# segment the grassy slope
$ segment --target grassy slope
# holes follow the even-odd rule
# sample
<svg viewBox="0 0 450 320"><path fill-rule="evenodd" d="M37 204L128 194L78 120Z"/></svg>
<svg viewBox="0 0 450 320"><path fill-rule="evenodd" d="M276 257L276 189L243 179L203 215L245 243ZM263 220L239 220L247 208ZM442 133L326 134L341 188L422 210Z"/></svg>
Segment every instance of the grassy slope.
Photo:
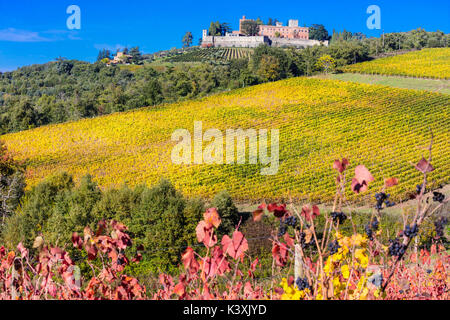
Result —
<svg viewBox="0 0 450 320"><path fill-rule="evenodd" d="M1 137L19 157L29 159L29 182L32 186L50 173L65 170L79 178L86 173L92 174L102 187L118 186L124 182L134 185L141 183L153 184L162 176L167 177L187 195L212 197L219 190L228 189L237 200L259 201L265 198L302 198L330 200L334 192L334 173L331 167L334 159L343 156L350 158L351 170L358 164L365 164L377 178L372 187L371 192L383 185L383 179L395 175L402 182L390 192L402 197L420 181L420 175L407 161L418 161L424 152L416 147L428 144L428 126L434 130L435 139L433 163L437 169L430 177L438 184L447 183L450 171L450 131L450 96L430 92L407 90L347 82L304 78L296 78L233 91L198 100L163 106L157 109L149 108L70 123L49 126ZM175 143L170 140L174 129L187 128L192 134L194 121L203 121L203 130L214 127L223 131L229 128L243 128L280 129L280 166L277 176L263 176L258 172L263 165L206 165L176 166L170 162L170 153Z"/></svg>

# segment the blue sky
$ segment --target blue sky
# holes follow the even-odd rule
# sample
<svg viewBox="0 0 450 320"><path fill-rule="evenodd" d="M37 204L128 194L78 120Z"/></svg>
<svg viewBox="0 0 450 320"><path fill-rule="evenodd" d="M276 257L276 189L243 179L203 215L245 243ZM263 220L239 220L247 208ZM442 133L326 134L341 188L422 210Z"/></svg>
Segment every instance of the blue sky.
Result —
<svg viewBox="0 0 450 320"><path fill-rule="evenodd" d="M94 62L100 48L107 48L114 51L120 47L139 46L143 52L148 53L181 46L181 39L186 31L191 31L194 36L194 44L198 44L202 29L208 28L211 21L229 22L233 29L238 29L238 20L244 14L250 18L261 17L265 23L269 17L275 18L285 23L291 18L298 19L301 26L308 26L315 23L324 24L329 31L345 29L354 32L362 32L370 36L380 36L381 30L367 30L366 21L369 16L365 11L369 5L378 5L381 9L381 24L385 32L406 31L420 27L430 31L440 30L450 34L450 1L446 0L361 0L283 1L234 1L190 1L170 0L166 1L102 0L55 0L51 1L21 0L0 0L0 71L12 70L21 66L52 61L58 56ZM70 15L65 12L69 5L78 5L81 10L81 30L69 30L66 25L66 21Z"/></svg>

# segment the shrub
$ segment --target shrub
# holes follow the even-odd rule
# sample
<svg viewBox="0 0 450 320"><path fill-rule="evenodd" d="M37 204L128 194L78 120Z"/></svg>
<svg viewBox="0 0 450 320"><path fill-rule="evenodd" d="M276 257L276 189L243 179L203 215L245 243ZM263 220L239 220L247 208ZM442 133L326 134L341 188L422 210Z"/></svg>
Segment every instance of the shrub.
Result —
<svg viewBox="0 0 450 320"><path fill-rule="evenodd" d="M222 223L218 229L218 234L222 235L230 233L231 231L235 229L240 220L239 212L232 199L230 195L227 191L220 191L214 198L211 203L211 207L216 208L222 220Z"/></svg>

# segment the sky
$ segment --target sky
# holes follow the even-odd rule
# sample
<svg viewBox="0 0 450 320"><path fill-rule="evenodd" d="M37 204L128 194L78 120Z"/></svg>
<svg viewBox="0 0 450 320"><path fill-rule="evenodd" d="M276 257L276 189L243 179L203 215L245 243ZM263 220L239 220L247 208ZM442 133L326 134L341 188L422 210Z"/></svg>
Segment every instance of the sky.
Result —
<svg viewBox="0 0 450 320"><path fill-rule="evenodd" d="M153 0L146 1L124 0L51 0L0 0L0 72L10 71L22 66L51 61L58 57L94 62L100 49L108 49L114 52L119 48L138 46L143 53L150 53L182 46L181 40L186 31L191 31L194 37L194 45L197 45L203 29L208 29L211 21L228 22L235 31L239 28L239 18L245 15L249 18L255 19L259 17L265 22L270 18L276 19L286 24L288 19L298 19L300 26L316 24L323 24L329 32L346 30L354 32L362 32L369 36L379 36L383 32L409 31L421 27L428 31L440 30L450 34L450 1L446 0L347 0L287 1L283 0L269 1L243 1L229 0L225 1ZM371 5L378 5L381 11L381 30L369 30L366 23L369 16L366 9ZM80 29L69 29L66 23L74 11L66 12L71 4L80 7Z"/></svg>

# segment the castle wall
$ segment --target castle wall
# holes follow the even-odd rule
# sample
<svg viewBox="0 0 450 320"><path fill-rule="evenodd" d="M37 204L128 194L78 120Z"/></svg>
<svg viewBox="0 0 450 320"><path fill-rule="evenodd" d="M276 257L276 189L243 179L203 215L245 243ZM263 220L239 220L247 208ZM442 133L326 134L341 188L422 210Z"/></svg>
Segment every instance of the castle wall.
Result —
<svg viewBox="0 0 450 320"><path fill-rule="evenodd" d="M255 48L262 44L269 44L269 38L262 36L245 37L237 36L205 36L202 41L202 46L225 47L242 47Z"/></svg>
<svg viewBox="0 0 450 320"><path fill-rule="evenodd" d="M325 41L321 42L317 40L312 40L300 39L294 38L296 39L288 38L278 38L270 37L271 45L271 46L276 47L310 47L315 45L319 45L322 43L326 46L328 46L328 41Z"/></svg>
<svg viewBox="0 0 450 320"><path fill-rule="evenodd" d="M281 38L262 36L204 36L202 42L202 47L240 47L255 48L262 44L266 44L270 46L277 47L308 47L321 44L321 41L313 40L285 38ZM328 41L322 42L325 46L328 46Z"/></svg>

